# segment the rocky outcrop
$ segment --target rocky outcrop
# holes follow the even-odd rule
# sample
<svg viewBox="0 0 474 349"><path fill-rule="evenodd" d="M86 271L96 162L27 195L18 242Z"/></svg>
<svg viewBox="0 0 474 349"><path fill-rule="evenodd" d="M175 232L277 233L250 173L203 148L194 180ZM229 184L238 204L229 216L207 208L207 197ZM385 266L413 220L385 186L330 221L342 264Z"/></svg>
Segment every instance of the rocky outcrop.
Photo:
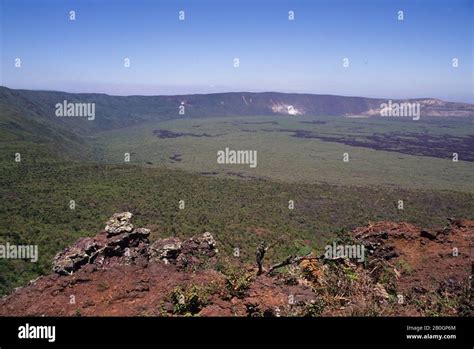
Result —
<svg viewBox="0 0 474 349"><path fill-rule="evenodd" d="M203 234L194 236L187 240L183 241L176 237L158 240L149 246L150 261L155 261L160 260L166 263L176 264L180 268L185 268L191 266L198 266L203 259L214 257L217 253L216 242L213 237L209 232Z"/></svg>
<svg viewBox="0 0 474 349"><path fill-rule="evenodd" d="M107 222L104 230L94 237L81 238L74 244L55 256L53 262L53 271L61 275L71 275L86 264L94 264L100 267L109 265L156 262L171 263L183 268L200 265L202 258L213 258L217 253L216 242L209 232L194 236L187 240L182 241L175 237L160 239L150 244L149 240L150 230L145 228L135 228L131 222L133 214L129 212L115 213Z"/></svg>
<svg viewBox="0 0 474 349"><path fill-rule="evenodd" d="M364 245L369 253L362 263L345 257L337 258L316 257L297 259L283 272L264 273L257 275L256 265L240 259L217 255L217 243L210 233L199 234L187 239L172 237L149 242L150 230L132 226L132 213L124 212L112 216L105 229L94 237L83 238L57 255L53 263L54 273L39 277L0 300L0 316L145 316L175 316L188 315L211 316L421 316L432 314L462 316L474 315L469 277L471 272L470 252L472 248L474 233L474 221L452 220L446 227L436 230L421 229L409 223L376 222L352 230L345 238ZM264 264L269 265L277 260L266 259ZM73 295L76 302L70 303Z"/></svg>

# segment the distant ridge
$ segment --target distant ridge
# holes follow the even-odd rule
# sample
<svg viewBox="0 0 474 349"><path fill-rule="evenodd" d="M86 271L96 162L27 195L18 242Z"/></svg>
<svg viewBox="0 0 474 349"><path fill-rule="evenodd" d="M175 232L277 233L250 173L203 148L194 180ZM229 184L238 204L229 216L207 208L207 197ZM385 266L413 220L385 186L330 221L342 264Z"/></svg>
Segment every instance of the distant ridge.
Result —
<svg viewBox="0 0 474 349"><path fill-rule="evenodd" d="M123 116L132 118L129 122L147 119L158 119L179 116L178 107L182 104L186 110L185 115L189 117L201 116L288 115L369 116L373 117L380 116L381 104L388 103L389 99L358 97L350 97L334 95L269 92L237 92L202 94L193 94L166 96L113 96L105 94L87 93L71 93L51 91L15 90L0 86L0 103L17 103L34 104L47 114L51 114L56 103L66 100L73 102L95 102L106 116L112 112L118 112ZM421 116L431 116L474 117L474 104L454 102L447 102L432 98L417 98L415 99L390 99L394 102L419 103Z"/></svg>
<svg viewBox="0 0 474 349"><path fill-rule="evenodd" d="M0 127L8 129L12 132L20 133L26 130L30 133L35 133L34 123L41 125L55 128L67 138L72 138L71 133L78 135L87 135L95 132L126 127L148 121L156 121L177 118L243 116L273 115L294 117L299 115L314 116L381 117L381 104L389 102L389 99L309 94L269 92L254 93L250 92L238 92L165 96L115 96L91 93L70 93L53 91L17 90L0 86ZM450 102L432 98L420 98L405 100L392 99L393 103L419 103L421 117L474 117L474 104ZM65 101L72 103L94 103L97 116L93 122L83 118L63 118L55 116L55 105ZM179 113L180 107L185 111L184 115Z"/></svg>

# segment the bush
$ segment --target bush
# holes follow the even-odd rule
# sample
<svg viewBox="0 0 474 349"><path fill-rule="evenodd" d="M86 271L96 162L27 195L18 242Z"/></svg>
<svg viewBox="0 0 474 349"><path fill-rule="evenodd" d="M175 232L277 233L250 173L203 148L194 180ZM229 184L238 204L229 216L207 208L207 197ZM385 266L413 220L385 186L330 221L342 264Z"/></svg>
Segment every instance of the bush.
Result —
<svg viewBox="0 0 474 349"><path fill-rule="evenodd" d="M176 287L170 294L170 299L174 306L174 313L181 315L194 315L198 313L204 307L209 304L209 290L201 286L193 285L186 288L182 288L181 286Z"/></svg>
<svg viewBox="0 0 474 349"><path fill-rule="evenodd" d="M245 296L246 292L250 287L254 277L254 273L245 271L245 270L233 268L227 268L223 273L225 277L226 282L225 282L227 290L232 296L236 297L241 298Z"/></svg>

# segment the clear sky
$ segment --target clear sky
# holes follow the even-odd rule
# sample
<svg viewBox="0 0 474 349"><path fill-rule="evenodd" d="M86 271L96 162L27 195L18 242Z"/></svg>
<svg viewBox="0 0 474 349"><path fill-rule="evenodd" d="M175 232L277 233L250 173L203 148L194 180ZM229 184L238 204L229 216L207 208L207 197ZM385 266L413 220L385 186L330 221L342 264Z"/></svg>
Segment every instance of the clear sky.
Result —
<svg viewBox="0 0 474 349"><path fill-rule="evenodd" d="M0 84L12 88L59 90L74 92L100 92L120 95L202 93L233 91L265 91L302 92L392 98L417 97L434 97L448 100L473 102L473 35L474 1L468 0L353 0L272 0L1 0L1 67ZM179 22L178 13L181 9L185 11L186 19ZM76 11L76 21L69 20L69 10ZM233 58L240 58L240 68L233 68ZM404 13L404 21L398 21L397 13L401 9ZM458 58L459 68L452 68L452 58ZM288 13L291 9L295 14L294 21L288 21ZM124 68L124 58L130 58L131 67ZM349 68L342 67L344 57L349 58ZM15 68L15 58L21 58L21 68Z"/></svg>

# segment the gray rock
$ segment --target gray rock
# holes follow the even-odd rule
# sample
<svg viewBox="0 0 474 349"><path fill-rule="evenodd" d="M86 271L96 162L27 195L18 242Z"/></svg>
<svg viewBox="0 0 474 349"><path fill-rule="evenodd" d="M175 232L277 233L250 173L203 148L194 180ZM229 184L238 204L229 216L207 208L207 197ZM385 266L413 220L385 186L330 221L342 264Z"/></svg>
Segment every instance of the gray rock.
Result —
<svg viewBox="0 0 474 349"><path fill-rule="evenodd" d="M182 245L182 253L189 255L204 255L210 257L214 256L217 251L216 246L216 242L212 235L208 232L207 232L200 235L196 235L185 241Z"/></svg>
<svg viewBox="0 0 474 349"><path fill-rule="evenodd" d="M176 260L181 252L182 244L181 239L174 237L162 239L156 241L149 246L148 251L150 257L150 261L165 260L168 262L172 262Z"/></svg>
<svg viewBox="0 0 474 349"><path fill-rule="evenodd" d="M104 246L92 238L82 238L73 245L67 248L62 252L58 253L53 260L53 271L62 275L67 275L71 274L85 264L93 262Z"/></svg>

